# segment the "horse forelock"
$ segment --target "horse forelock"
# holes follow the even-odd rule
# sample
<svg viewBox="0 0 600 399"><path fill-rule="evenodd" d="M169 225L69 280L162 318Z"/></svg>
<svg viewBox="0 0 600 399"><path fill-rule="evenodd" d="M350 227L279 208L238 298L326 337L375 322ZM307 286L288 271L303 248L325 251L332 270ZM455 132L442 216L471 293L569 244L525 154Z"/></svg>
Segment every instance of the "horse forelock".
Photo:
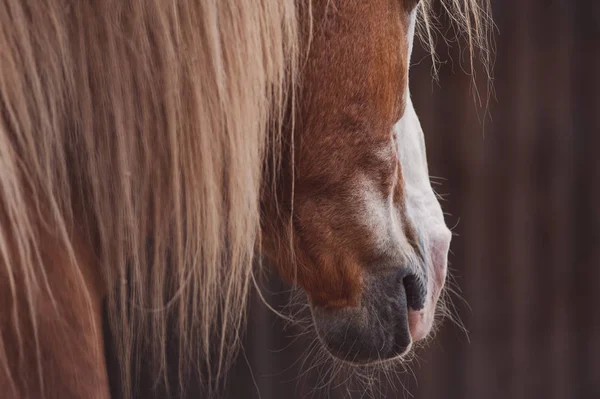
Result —
<svg viewBox="0 0 600 399"><path fill-rule="evenodd" d="M0 50L4 64L0 72L1 119L0 130L1 175L0 206L5 216L0 231L2 280L11 281L8 302L26 302L35 321L39 304L35 297L54 293L56 281L44 282L45 261L38 256L42 236L58 237L56 251L79 252L84 245L95 252L94 262L71 261L64 272L78 274L88 268L99 269L107 290L110 319L123 367L125 392L129 391L128 359L132 359L135 344L153 349L155 362L164 367L167 316L176 313L181 366L205 362L210 364L207 376L217 379L226 367L237 344L259 228L258 200L266 145L275 141L268 138L270 119L286 101L295 50L295 7L292 0L274 3L267 0L165 3L157 0L138 3L115 1L69 3L57 0L30 2L3 0L0 5ZM19 370L17 358L3 365L17 391L30 383L43 385L43 366L40 362L38 379L25 381L34 371ZM20 267L29 278L13 283ZM73 244L79 236L86 237L77 245Z"/></svg>
<svg viewBox="0 0 600 399"><path fill-rule="evenodd" d="M90 270L98 271L108 298L109 314L123 368L123 391L130 392L129 366L137 345L153 349L158 371L166 368L167 317L176 314L181 368L203 361L209 386L221 376L236 351L260 228L259 202L266 151L279 151L280 120L293 94L298 46L297 0L274 2L266 0L179 2L175 5L160 1L126 2L115 0L73 3L65 0L0 0L0 6L0 240L0 278L4 291L0 311L12 314L1 326L0 380L9 381L12 390L23 395L27 384L44 386L44 371L35 320L39 317L40 298L50 298L58 308L68 306L56 294L56 275L48 274L42 254L49 252L43 238L51 236L55 251L65 259L64 271L83 287L81 300L91 309L96 295L83 280ZM481 22L487 8L475 0L444 1L456 21L467 31L470 45L485 45L486 23ZM34 380L19 359L27 355L23 340L33 338L34 356L38 357ZM32 323L32 337L22 335L20 324ZM24 304L23 313L17 314L9 307L18 302ZM9 329L17 342L5 341ZM9 357L7 347L19 348ZM421 8L428 15L428 1ZM96 319L90 324L100 329Z"/></svg>

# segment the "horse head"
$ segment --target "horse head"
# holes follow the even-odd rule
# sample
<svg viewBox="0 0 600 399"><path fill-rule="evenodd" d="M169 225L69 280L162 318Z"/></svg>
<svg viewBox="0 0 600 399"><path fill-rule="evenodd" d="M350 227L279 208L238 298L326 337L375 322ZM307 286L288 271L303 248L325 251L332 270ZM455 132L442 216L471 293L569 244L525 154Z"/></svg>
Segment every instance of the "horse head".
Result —
<svg viewBox="0 0 600 399"><path fill-rule="evenodd" d="M274 227L269 223L264 230L266 252L285 279L299 286L307 293L315 326L322 343L334 357L356 363L369 363L400 357L409 350L413 342L424 339L432 329L437 303L446 278L447 260L451 234L445 224L441 208L429 181L423 133L410 97L409 68L417 15L417 1L373 1L315 2L311 10L313 23L309 27L307 12L303 13L303 49L307 59L300 66L300 79L288 162L284 162L279 184L284 223ZM273 212L273 207L263 201L266 213Z"/></svg>

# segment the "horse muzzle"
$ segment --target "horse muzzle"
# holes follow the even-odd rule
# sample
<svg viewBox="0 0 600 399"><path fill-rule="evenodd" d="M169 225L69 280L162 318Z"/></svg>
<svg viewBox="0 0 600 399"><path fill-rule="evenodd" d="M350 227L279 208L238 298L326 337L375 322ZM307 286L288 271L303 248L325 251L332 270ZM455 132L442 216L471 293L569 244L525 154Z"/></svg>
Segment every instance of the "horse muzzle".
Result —
<svg viewBox="0 0 600 399"><path fill-rule="evenodd" d="M360 304L352 307L332 308L313 306L312 311L319 338L329 353L338 359L355 364L369 364L403 357L410 349L413 341L410 322L412 315L423 310L427 299L427 285L423 278L403 267L400 271L395 270L373 273L365 278Z"/></svg>

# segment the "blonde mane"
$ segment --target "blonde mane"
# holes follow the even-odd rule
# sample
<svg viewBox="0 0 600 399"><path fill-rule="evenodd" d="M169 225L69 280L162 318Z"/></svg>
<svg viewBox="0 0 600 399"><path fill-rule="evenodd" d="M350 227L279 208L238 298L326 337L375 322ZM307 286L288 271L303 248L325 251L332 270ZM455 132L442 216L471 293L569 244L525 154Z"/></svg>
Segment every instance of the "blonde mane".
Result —
<svg viewBox="0 0 600 399"><path fill-rule="evenodd" d="M278 150L281 118L292 97L297 70L298 28L296 0L218 0L167 2L159 0L132 1L0 0L0 236L0 281L7 281L9 303L24 301L29 313L11 314L20 352L24 346L19 334L22 323L32 323L37 341L32 344L39 358L41 352L35 323L40 293L55 297L41 256L44 237L52 236L71 261L65 267L83 279L79 261L80 242L89 247L107 290L110 322L122 363L128 365L137 347L147 347L154 353L158 371L165 368L168 317L176 316L181 369L200 363L209 384L222 376L236 351L260 232L259 200L266 152ZM486 0L446 0L443 4L466 37L472 55L477 47L487 49L488 7ZM0 341L0 367L15 379L24 378L5 361L7 347L16 343ZM430 2L421 3L425 41L432 44ZM129 392L131 381L128 367L123 368L124 391ZM42 386L44 372L40 364L35 377ZM92 303L89 295L75 300Z"/></svg>

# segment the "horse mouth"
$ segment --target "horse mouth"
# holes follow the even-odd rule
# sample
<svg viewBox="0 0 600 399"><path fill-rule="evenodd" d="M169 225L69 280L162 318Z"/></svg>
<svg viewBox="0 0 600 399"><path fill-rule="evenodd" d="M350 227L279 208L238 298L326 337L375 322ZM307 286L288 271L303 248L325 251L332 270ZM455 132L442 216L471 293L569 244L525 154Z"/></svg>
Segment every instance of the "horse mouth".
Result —
<svg viewBox="0 0 600 399"><path fill-rule="evenodd" d="M424 329L421 322L426 311L427 291L423 278L411 273L397 272L392 275L386 274L371 278L365 285L360 306L329 309L325 307L312 307L313 318L319 339L329 354L335 358L351 364L362 365L374 364L403 358L410 350L414 341L422 339Z"/></svg>

